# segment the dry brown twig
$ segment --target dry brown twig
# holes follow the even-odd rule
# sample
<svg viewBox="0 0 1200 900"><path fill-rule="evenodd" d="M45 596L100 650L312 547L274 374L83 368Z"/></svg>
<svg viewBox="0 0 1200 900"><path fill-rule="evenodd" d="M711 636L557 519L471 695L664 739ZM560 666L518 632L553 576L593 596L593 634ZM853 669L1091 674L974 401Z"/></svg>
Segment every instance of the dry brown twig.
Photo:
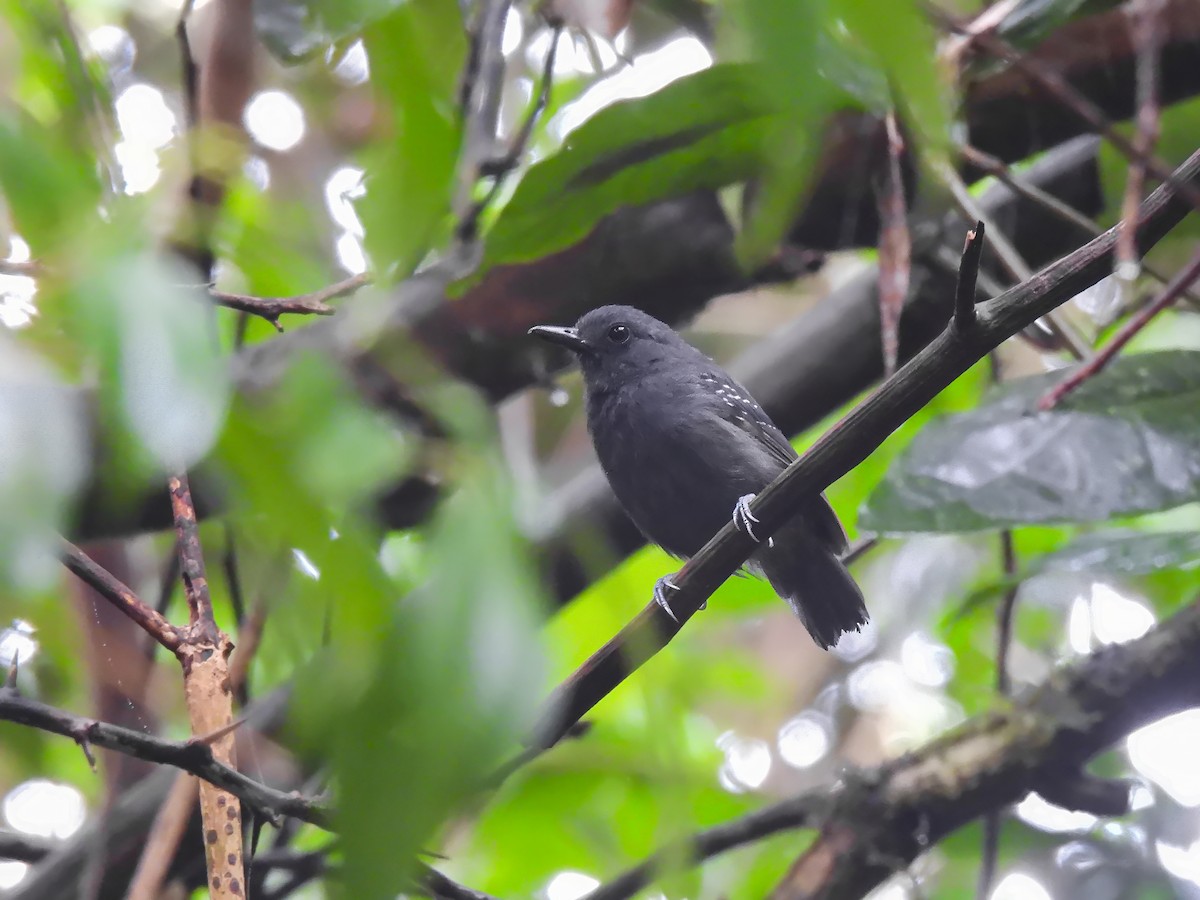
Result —
<svg viewBox="0 0 1200 900"><path fill-rule="evenodd" d="M286 314L329 316L336 312L335 308L328 305L328 301L348 295L371 283L373 278L368 273L359 273L316 291L291 297L269 298L210 289L207 294L215 302L222 306L261 317L272 324L280 332L284 331L278 320L281 315Z"/></svg>
<svg viewBox="0 0 1200 900"><path fill-rule="evenodd" d="M895 372L899 357L899 337L900 319L909 289L912 258L912 242L907 221L907 209L901 164L905 148L894 111L889 111L885 118L888 163L885 176L876 190L876 201L880 224L879 253L880 272L879 293L881 328L881 341L884 357L884 373L887 378Z"/></svg>
<svg viewBox="0 0 1200 900"><path fill-rule="evenodd" d="M1158 56L1163 37L1161 22L1166 0L1134 0L1129 8L1135 45L1137 49L1136 72L1137 111L1136 118L1136 133L1133 145L1143 159L1152 153L1158 138L1160 113L1158 101L1159 89ZM1133 159L1129 162L1126 186L1122 206L1122 224L1116 255L1115 273L1125 295L1129 294L1139 269L1135 235L1137 224L1138 209L1144 190L1146 167L1142 159Z"/></svg>
<svg viewBox="0 0 1200 900"><path fill-rule="evenodd" d="M1052 409L1079 386L1102 370L1134 336L1142 330L1156 315L1176 302L1188 287L1200 278L1200 248L1191 259L1163 289L1158 297L1151 303L1139 310L1088 363L1080 366L1069 376L1044 395L1039 402L1038 409L1044 411Z"/></svg>

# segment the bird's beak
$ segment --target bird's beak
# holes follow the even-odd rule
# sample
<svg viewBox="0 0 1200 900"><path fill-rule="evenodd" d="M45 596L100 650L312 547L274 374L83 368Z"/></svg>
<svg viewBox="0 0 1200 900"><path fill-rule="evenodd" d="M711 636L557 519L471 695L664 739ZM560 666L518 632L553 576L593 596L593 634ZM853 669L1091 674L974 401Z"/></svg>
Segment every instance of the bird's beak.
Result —
<svg viewBox="0 0 1200 900"><path fill-rule="evenodd" d="M569 327L543 326L536 326L529 329L528 334L564 347L573 352L578 354L590 351L590 346L579 334L577 329Z"/></svg>

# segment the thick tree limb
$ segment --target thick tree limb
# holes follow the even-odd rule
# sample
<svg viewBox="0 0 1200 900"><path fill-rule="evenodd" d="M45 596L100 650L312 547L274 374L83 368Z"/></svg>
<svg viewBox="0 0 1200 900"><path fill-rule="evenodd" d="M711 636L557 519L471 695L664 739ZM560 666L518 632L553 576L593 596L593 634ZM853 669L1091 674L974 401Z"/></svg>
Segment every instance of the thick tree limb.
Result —
<svg viewBox="0 0 1200 900"><path fill-rule="evenodd" d="M1052 674L1043 684L1007 708L976 717L910 755L848 779L817 839L799 858L771 895L774 900L807 900L861 896L935 842L988 811L1007 805L1056 781L1138 727L1200 703L1200 603L1195 602L1141 638L1102 649Z"/></svg>
<svg viewBox="0 0 1200 900"><path fill-rule="evenodd" d="M760 540L765 540L808 500L866 459L892 433L947 386L1000 343L1109 274L1119 231L1114 227L1020 285L977 307L975 324L965 330L951 326L816 443L756 497L751 506ZM551 747L560 737L638 667L665 646L720 585L736 571L752 553L757 543L730 522L672 578L678 590L671 597L677 622L653 601L629 624L557 688L545 706L530 742L531 746ZM1156 243L1186 216L1190 207L1165 186L1158 189L1141 205L1137 235L1141 253ZM1192 184L1200 174L1200 150L1175 172L1176 179Z"/></svg>

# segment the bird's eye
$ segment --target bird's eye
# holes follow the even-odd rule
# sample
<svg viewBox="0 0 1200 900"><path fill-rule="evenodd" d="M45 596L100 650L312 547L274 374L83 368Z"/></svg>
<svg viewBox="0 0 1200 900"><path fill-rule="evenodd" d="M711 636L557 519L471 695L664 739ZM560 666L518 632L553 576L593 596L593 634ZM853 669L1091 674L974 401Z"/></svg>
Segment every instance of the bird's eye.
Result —
<svg viewBox="0 0 1200 900"><path fill-rule="evenodd" d="M629 327L623 324L618 324L611 327L608 331L607 335L609 340L616 344L624 344L630 339L631 333Z"/></svg>

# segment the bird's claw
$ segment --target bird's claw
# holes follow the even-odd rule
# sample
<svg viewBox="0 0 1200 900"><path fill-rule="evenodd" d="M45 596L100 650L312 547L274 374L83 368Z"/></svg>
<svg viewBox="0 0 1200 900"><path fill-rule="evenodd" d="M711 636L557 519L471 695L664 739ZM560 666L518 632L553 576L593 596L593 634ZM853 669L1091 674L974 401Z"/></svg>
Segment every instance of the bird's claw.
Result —
<svg viewBox="0 0 1200 900"><path fill-rule="evenodd" d="M656 582L654 590L654 600L674 622L679 623L679 619L671 608L667 595L668 590L676 592L681 589L672 581L670 576L664 576ZM701 611L707 609L707 601L705 601L697 608Z"/></svg>
<svg viewBox="0 0 1200 900"><path fill-rule="evenodd" d="M736 503L733 514L733 522L736 527L748 535L756 542L760 542L753 530L752 525L760 521L750 510L750 504L757 494L748 494L739 498Z"/></svg>
<svg viewBox="0 0 1200 900"><path fill-rule="evenodd" d="M670 618L678 624L679 620L671 608L667 596L667 591L677 591L680 589L673 582L669 576L664 576L656 582L654 589L654 600L666 613Z"/></svg>

